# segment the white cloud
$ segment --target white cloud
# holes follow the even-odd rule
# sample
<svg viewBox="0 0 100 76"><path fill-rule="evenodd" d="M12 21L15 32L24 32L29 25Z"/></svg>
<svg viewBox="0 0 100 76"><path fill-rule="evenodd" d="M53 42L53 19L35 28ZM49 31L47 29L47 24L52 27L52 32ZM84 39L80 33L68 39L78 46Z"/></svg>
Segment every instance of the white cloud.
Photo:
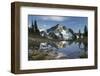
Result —
<svg viewBox="0 0 100 76"><path fill-rule="evenodd" d="M45 31L47 29L47 25L42 25L44 26L39 26L39 30L41 31Z"/></svg>
<svg viewBox="0 0 100 76"><path fill-rule="evenodd" d="M64 21L66 19L64 17L54 16L45 16L47 17L42 17L43 20L47 20L60 21Z"/></svg>

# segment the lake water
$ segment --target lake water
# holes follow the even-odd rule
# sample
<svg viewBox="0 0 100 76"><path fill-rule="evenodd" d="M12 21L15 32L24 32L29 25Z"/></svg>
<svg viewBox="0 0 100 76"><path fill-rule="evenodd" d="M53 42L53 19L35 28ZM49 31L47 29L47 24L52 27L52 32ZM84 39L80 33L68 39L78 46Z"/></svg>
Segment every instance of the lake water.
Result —
<svg viewBox="0 0 100 76"><path fill-rule="evenodd" d="M51 41L53 42L49 41L51 42L34 42L36 41L32 42L31 43L29 46L28 57L29 55L29 60L44 60L59 59L70 59L83 58L87 58L88 56L87 45L86 41L85 43L80 41L81 42L77 41L79 42L75 41L61 41L57 42Z"/></svg>

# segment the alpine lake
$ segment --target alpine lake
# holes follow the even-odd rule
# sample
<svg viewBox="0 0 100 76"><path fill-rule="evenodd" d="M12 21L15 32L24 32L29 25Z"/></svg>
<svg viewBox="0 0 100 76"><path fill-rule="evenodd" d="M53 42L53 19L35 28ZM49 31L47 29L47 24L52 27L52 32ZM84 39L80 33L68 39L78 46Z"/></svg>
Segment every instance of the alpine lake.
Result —
<svg viewBox="0 0 100 76"><path fill-rule="evenodd" d="M28 60L50 60L65 59L77 59L84 58L88 58L88 47L87 38L80 39L70 40L62 40L52 39L52 40L45 38L43 38L35 36L34 37L30 36L28 39Z"/></svg>

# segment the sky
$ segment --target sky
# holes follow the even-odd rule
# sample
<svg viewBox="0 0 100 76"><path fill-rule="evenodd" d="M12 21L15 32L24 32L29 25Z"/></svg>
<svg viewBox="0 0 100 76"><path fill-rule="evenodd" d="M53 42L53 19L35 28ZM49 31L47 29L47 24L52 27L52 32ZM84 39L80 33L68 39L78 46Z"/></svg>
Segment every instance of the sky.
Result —
<svg viewBox="0 0 100 76"><path fill-rule="evenodd" d="M28 15L28 27L31 27L32 23L33 20L33 24L36 19L38 26L39 30L45 30L50 28L58 24L65 26L67 27L65 28L70 28L76 33L80 32L79 31L79 28L83 34L85 24L87 27L88 25L88 17L81 17L77 16L79 17L75 16L55 16L51 15L53 16L47 15Z"/></svg>

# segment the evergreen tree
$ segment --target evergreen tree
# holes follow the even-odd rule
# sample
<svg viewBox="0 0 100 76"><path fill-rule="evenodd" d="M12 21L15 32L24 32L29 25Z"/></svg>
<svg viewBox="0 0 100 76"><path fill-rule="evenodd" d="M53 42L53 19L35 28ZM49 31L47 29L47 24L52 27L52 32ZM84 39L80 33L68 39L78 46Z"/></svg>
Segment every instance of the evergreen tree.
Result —
<svg viewBox="0 0 100 76"><path fill-rule="evenodd" d="M32 31L34 34L35 30L35 26L33 24L33 20L32 23Z"/></svg>
<svg viewBox="0 0 100 76"><path fill-rule="evenodd" d="M81 32L79 28L79 38L81 38Z"/></svg>
<svg viewBox="0 0 100 76"><path fill-rule="evenodd" d="M37 23L36 19L34 22L35 32L38 34L40 34Z"/></svg>
<svg viewBox="0 0 100 76"><path fill-rule="evenodd" d="M28 31L31 33L38 35L40 35L40 33L38 27L36 19L34 22L34 25L32 20L31 28L28 27Z"/></svg>
<svg viewBox="0 0 100 76"><path fill-rule="evenodd" d="M86 37L88 34L87 26L85 24L84 31L84 36Z"/></svg>
<svg viewBox="0 0 100 76"><path fill-rule="evenodd" d="M31 32L31 28L28 27L28 32L30 33Z"/></svg>

